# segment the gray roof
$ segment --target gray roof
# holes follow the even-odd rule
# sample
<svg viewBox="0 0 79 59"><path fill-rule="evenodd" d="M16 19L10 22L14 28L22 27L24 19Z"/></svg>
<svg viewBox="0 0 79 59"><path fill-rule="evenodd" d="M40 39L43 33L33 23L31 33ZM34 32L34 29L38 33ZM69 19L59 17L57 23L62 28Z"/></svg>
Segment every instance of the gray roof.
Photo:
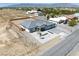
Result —
<svg viewBox="0 0 79 59"><path fill-rule="evenodd" d="M37 27L36 26L33 21L29 20L25 21L24 21L20 24L24 27L27 28Z"/></svg>
<svg viewBox="0 0 79 59"><path fill-rule="evenodd" d="M28 20L24 21L20 24L26 28L33 28L38 26L47 25L51 25L52 23L47 21L41 20L37 20L33 21L31 20Z"/></svg>

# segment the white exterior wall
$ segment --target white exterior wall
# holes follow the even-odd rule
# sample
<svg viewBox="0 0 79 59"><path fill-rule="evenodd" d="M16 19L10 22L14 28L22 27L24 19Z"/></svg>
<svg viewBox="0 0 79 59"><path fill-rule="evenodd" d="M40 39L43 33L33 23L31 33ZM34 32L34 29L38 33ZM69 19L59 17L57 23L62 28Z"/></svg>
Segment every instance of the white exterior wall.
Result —
<svg viewBox="0 0 79 59"><path fill-rule="evenodd" d="M60 20L67 20L67 18L65 17L59 17L55 18L49 18L49 21L59 23Z"/></svg>
<svg viewBox="0 0 79 59"><path fill-rule="evenodd" d="M60 20L61 19L55 18L50 18L49 21L57 22L57 24Z"/></svg>
<svg viewBox="0 0 79 59"><path fill-rule="evenodd" d="M20 27L22 27L24 29L26 30L24 31L31 32L26 28L24 28L24 27L20 25Z"/></svg>

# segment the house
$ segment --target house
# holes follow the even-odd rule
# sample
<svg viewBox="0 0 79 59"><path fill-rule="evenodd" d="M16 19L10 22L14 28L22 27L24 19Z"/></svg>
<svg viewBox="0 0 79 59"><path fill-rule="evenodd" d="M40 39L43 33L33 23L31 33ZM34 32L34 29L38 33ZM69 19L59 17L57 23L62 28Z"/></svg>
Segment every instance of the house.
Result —
<svg viewBox="0 0 79 59"><path fill-rule="evenodd" d="M75 17L79 17L79 13L75 13L74 15Z"/></svg>
<svg viewBox="0 0 79 59"><path fill-rule="evenodd" d="M33 32L38 31L39 28L41 32L42 31L43 31L51 29L57 26L55 25L57 24L55 24L51 22L49 22L45 20L34 20L36 21L29 20L25 20L27 21L23 21L21 24L21 26L25 29L27 29L27 31L32 33Z"/></svg>
<svg viewBox="0 0 79 59"><path fill-rule="evenodd" d="M61 20L67 20L67 18L63 16L61 17L57 17Z"/></svg>
<svg viewBox="0 0 79 59"><path fill-rule="evenodd" d="M49 18L49 21L57 23L61 20L57 18Z"/></svg>
<svg viewBox="0 0 79 59"><path fill-rule="evenodd" d="M79 21L79 13L75 13L74 16L78 18Z"/></svg>
<svg viewBox="0 0 79 59"><path fill-rule="evenodd" d="M76 17L73 15L65 15L65 17L69 20L74 19Z"/></svg>
<svg viewBox="0 0 79 59"><path fill-rule="evenodd" d="M32 11L28 11L25 13L31 16L43 16L43 13L40 11L34 10L30 10Z"/></svg>
<svg viewBox="0 0 79 59"><path fill-rule="evenodd" d="M59 22L67 20L67 18L63 16L63 17L52 18L48 18L50 19L48 20L56 23L61 23Z"/></svg>

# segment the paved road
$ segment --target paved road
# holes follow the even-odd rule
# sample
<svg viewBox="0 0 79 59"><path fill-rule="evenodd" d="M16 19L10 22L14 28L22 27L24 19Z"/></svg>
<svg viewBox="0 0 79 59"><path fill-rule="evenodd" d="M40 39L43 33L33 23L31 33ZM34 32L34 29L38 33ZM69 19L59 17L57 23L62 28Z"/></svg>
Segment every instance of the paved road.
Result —
<svg viewBox="0 0 79 59"><path fill-rule="evenodd" d="M54 47L50 48L49 50L42 54L42 56L64 56L68 54L76 45L79 41L79 30L77 30L70 35L65 38L65 40L64 40Z"/></svg>

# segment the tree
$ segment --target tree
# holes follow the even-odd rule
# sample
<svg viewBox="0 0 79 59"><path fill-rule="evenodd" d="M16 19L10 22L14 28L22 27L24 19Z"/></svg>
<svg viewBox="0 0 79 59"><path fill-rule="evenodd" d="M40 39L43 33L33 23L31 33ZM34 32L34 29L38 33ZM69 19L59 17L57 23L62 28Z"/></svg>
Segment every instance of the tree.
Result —
<svg viewBox="0 0 79 59"><path fill-rule="evenodd" d="M51 17L55 17L55 14L51 13L50 14Z"/></svg>
<svg viewBox="0 0 79 59"><path fill-rule="evenodd" d="M37 11L41 11L40 7L39 9L38 7Z"/></svg>
<svg viewBox="0 0 79 59"><path fill-rule="evenodd" d="M50 17L47 13L46 18L47 16L47 20L49 20Z"/></svg>
<svg viewBox="0 0 79 59"><path fill-rule="evenodd" d="M78 22L74 19L70 21L69 22L69 26L73 26L72 27L76 25L77 23Z"/></svg>

